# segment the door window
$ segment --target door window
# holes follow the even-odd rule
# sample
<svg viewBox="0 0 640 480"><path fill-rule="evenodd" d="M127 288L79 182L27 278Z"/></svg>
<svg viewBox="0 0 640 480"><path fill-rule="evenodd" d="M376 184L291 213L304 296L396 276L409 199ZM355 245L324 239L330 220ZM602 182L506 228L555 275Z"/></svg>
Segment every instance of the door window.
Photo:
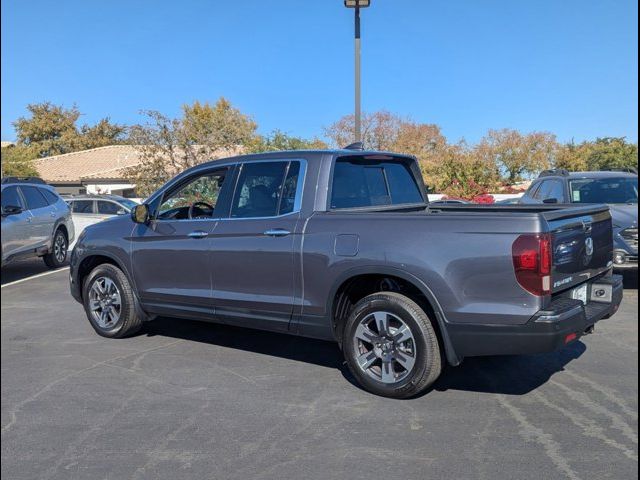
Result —
<svg viewBox="0 0 640 480"><path fill-rule="evenodd" d="M39 189L39 190L43 195L47 201L48 204L51 205L56 204L59 198L57 195L50 191L46 189Z"/></svg>
<svg viewBox="0 0 640 480"><path fill-rule="evenodd" d="M12 187L8 187L2 190L1 197L1 205L3 209L8 206L24 208L22 201L18 192L17 187L13 186Z"/></svg>
<svg viewBox="0 0 640 480"><path fill-rule="evenodd" d="M30 186L21 186L20 188L26 201L27 207L30 210L34 210L48 206L48 202L38 188Z"/></svg>
<svg viewBox="0 0 640 480"><path fill-rule="evenodd" d="M242 167L232 204L231 217L236 218L256 218L277 216L283 188L283 184L289 163L284 161L277 162L267 162L245 163ZM292 210L291 201L291 188L293 184L297 185L297 175L292 175L291 180L288 176L289 184L287 195L288 199L282 207L283 211Z"/></svg>
<svg viewBox="0 0 640 480"><path fill-rule="evenodd" d="M158 219L165 220L208 219L213 217L228 170L227 168L213 172L208 172L190 179L186 183L179 186L174 190L166 193L158 210Z"/></svg>
<svg viewBox="0 0 640 480"><path fill-rule="evenodd" d="M117 203L106 201L97 201L97 209L99 214L114 215L118 214L119 211L124 210L122 206L118 205Z"/></svg>
<svg viewBox="0 0 640 480"><path fill-rule="evenodd" d="M72 204L72 212L82 214L93 214L93 200L74 200Z"/></svg>

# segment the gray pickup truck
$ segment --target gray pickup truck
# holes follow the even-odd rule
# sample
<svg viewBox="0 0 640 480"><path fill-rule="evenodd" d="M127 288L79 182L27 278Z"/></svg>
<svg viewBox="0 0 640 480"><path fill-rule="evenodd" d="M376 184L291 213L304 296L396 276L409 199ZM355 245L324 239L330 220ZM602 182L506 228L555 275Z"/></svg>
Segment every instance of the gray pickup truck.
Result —
<svg viewBox="0 0 640 480"><path fill-rule="evenodd" d="M615 313L622 299L622 277L612 274L612 224L608 206L510 205L503 206L445 205L430 207L418 165L413 157L390 153L353 150L276 152L223 159L196 166L178 175L130 213L87 227L79 238L71 258L70 287L97 333L109 338L131 335L157 315L217 322L336 341L340 344L351 372L363 387L377 394L398 398L413 397L428 388L438 377L445 363L457 365L468 356L541 353L560 349L593 330L594 323Z"/></svg>

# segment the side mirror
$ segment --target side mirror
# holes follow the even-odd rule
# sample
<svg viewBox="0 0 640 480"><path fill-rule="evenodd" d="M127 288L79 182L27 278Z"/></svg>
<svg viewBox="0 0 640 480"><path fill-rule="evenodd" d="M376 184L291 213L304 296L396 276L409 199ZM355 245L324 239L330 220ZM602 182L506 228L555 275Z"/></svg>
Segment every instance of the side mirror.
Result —
<svg viewBox="0 0 640 480"><path fill-rule="evenodd" d="M149 222L150 216L149 212L149 208L146 204L142 204L134 207L131 211L131 217L134 223L145 224Z"/></svg>
<svg viewBox="0 0 640 480"><path fill-rule="evenodd" d="M543 200L543 203L548 204L555 204L559 203L558 199L556 198L548 198Z"/></svg>
<svg viewBox="0 0 640 480"><path fill-rule="evenodd" d="M23 209L19 206L12 205L8 205L3 207L2 208L2 215L5 216L13 215L22 213Z"/></svg>
<svg viewBox="0 0 640 480"><path fill-rule="evenodd" d="M118 215L125 215L127 213L125 209L122 208L120 209L115 213Z"/></svg>

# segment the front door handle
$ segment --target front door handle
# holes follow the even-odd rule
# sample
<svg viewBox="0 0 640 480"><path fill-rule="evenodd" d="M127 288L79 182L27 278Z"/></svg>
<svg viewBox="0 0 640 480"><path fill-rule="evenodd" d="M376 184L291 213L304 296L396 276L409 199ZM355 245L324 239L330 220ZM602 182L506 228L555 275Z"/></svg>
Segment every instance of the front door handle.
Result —
<svg viewBox="0 0 640 480"><path fill-rule="evenodd" d="M196 230L188 234L187 236L190 238L198 239L207 237L208 236L208 232L200 230Z"/></svg>
<svg viewBox="0 0 640 480"><path fill-rule="evenodd" d="M281 237L285 236L290 235L291 232L287 230L283 229L271 229L264 232L264 235L268 236L277 237Z"/></svg>

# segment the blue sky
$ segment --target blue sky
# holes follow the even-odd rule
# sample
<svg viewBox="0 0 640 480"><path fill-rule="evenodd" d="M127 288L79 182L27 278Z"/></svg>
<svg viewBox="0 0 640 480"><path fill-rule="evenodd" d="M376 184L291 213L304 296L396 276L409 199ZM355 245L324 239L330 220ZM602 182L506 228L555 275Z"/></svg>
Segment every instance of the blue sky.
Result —
<svg viewBox="0 0 640 480"><path fill-rule="evenodd" d="M155 109L169 115L178 115L181 104L195 100L212 102L222 95L257 121L263 134L277 128L297 136L322 135L322 128L353 109L353 17L340 0L181 0L106 0L2 0L1 133L3 141L15 138L11 122L25 113L25 104L47 100L69 106L75 103L83 113L82 122L92 123L105 116L126 124L141 122L140 109ZM580 141L602 136L625 136L637 142L638 114L638 46L637 2L629 0L372 0L372 7L362 12L363 56L363 110L385 109L421 121L440 125L448 139L476 141L490 128L515 128L523 131L544 130L557 134L559 139Z"/></svg>

